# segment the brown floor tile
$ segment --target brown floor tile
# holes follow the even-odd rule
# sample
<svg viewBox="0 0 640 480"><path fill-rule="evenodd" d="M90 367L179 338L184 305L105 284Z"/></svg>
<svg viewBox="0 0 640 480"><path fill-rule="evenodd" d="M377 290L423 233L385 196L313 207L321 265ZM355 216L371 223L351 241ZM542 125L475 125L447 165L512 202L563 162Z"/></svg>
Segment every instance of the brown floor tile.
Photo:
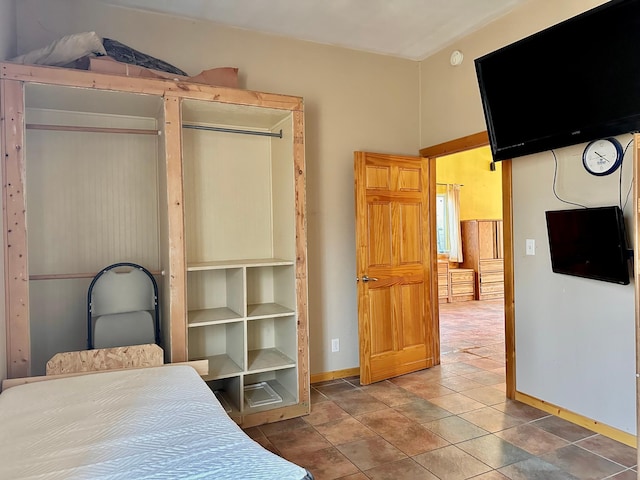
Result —
<svg viewBox="0 0 640 480"><path fill-rule="evenodd" d="M460 414L461 417L478 426L492 433L516 426L523 423L523 421L510 416L500 411L496 410L491 407L483 407L483 408Z"/></svg>
<svg viewBox="0 0 640 480"><path fill-rule="evenodd" d="M249 437L253 439L264 436L263 432L258 428L260 427L251 427L249 428L242 429Z"/></svg>
<svg viewBox="0 0 640 480"><path fill-rule="evenodd" d="M483 347L475 347L467 349L467 353L470 353L479 357L486 357L494 355L497 353L495 349L485 346L481 346Z"/></svg>
<svg viewBox="0 0 640 480"><path fill-rule="evenodd" d="M443 378L439 383L445 387L456 392L460 392L471 389L478 388L483 386L483 384L474 381L464 376L455 376Z"/></svg>
<svg viewBox="0 0 640 480"><path fill-rule="evenodd" d="M337 379L335 379L324 381L312 383L311 386L315 388L316 387L326 386L328 385L344 383L344 380L341 378Z"/></svg>
<svg viewBox="0 0 640 480"><path fill-rule="evenodd" d="M338 394L351 391L354 391L358 388L350 383L341 380L340 383L333 383L325 385L314 386L314 388L324 395L332 399L335 394Z"/></svg>
<svg viewBox="0 0 640 480"><path fill-rule="evenodd" d="M609 476L622 472L625 468L604 458L574 445L569 445L539 457L543 460L556 466L582 480L600 480Z"/></svg>
<svg viewBox="0 0 640 480"><path fill-rule="evenodd" d="M425 427L432 431L451 443L457 443L488 434L489 432L457 416L451 416L424 424Z"/></svg>
<svg viewBox="0 0 640 480"><path fill-rule="evenodd" d="M264 447L309 469L317 479L372 480L398 479L453 480L472 478L476 480L636 480L636 468L627 468L636 463L636 450L522 403L505 399L504 334L503 300L446 304L441 310L441 346L443 353L443 364L363 387L357 376L316 383L311 390L312 413L305 417L245 429L246 433Z"/></svg>
<svg viewBox="0 0 640 480"><path fill-rule="evenodd" d="M367 470L377 466L392 462L405 458L407 456L380 437L373 437L371 438L357 441L341 445L337 447L345 456L361 470Z"/></svg>
<svg viewBox="0 0 640 480"><path fill-rule="evenodd" d="M449 363L451 364L440 365L443 378L456 375L463 375L481 372L485 371L484 370L474 366L463 363Z"/></svg>
<svg viewBox="0 0 640 480"><path fill-rule="evenodd" d="M475 361L480 358L476 356L465 352L457 352L441 355L441 362L443 365L453 363L464 362L473 365L471 362ZM496 366L492 368L497 368Z"/></svg>
<svg viewBox="0 0 640 480"><path fill-rule="evenodd" d="M328 401L329 401L329 398L324 395L314 388L310 388L310 401L312 405L323 402Z"/></svg>
<svg viewBox="0 0 640 480"><path fill-rule="evenodd" d="M472 480L509 480L509 477L507 477L499 472L494 470L480 475L472 478L474 479Z"/></svg>
<svg viewBox="0 0 640 480"><path fill-rule="evenodd" d="M365 472L368 478L372 480L438 480L438 478L423 467L411 459L404 459L399 461L376 467Z"/></svg>
<svg viewBox="0 0 640 480"><path fill-rule="evenodd" d="M611 480L636 480L637 478L637 472L636 472L632 470L627 470L613 476L608 479Z"/></svg>
<svg viewBox="0 0 640 480"><path fill-rule="evenodd" d="M491 359L485 358L479 358L481 359L465 360L464 363L477 367L484 370L493 370L502 367L505 363Z"/></svg>
<svg viewBox="0 0 640 480"><path fill-rule="evenodd" d="M486 435L457 444L458 447L469 454L495 469L499 468L531 458L532 455L510 443L505 441L494 435Z"/></svg>
<svg viewBox="0 0 640 480"><path fill-rule="evenodd" d="M597 435L575 443L576 445L627 467L634 467L637 463L637 450L633 448L609 438L599 435Z"/></svg>
<svg viewBox="0 0 640 480"><path fill-rule="evenodd" d="M505 394L496 389L489 386L482 386L484 387L476 388L472 389L463 391L462 394L484 404L489 406L505 402Z"/></svg>
<svg viewBox="0 0 640 480"><path fill-rule="evenodd" d="M368 480L368 478L364 473L360 472L353 474L342 477L341 476L339 480Z"/></svg>
<svg viewBox="0 0 640 480"><path fill-rule="evenodd" d="M344 392L339 394L335 394L332 398L335 403L348 413L355 416L368 412L389 408L386 405L358 388L357 390Z"/></svg>
<svg viewBox="0 0 640 480"><path fill-rule="evenodd" d="M349 416L348 418L334 421L322 424L315 427L318 432L334 445L338 445L377 435L374 432L354 418Z"/></svg>
<svg viewBox="0 0 640 480"><path fill-rule="evenodd" d="M384 433L391 432L395 430L402 430L415 423L394 409L390 408L386 408L386 409L368 413L362 415L357 418L361 423L379 434Z"/></svg>
<svg viewBox="0 0 640 480"><path fill-rule="evenodd" d="M258 427L264 435L268 436L277 434L305 427L308 425L302 418L293 418L295 419L286 420L274 423L262 425Z"/></svg>
<svg viewBox="0 0 640 480"><path fill-rule="evenodd" d="M440 479L445 480L463 480L490 471L490 467L467 453L452 445L416 456L413 459L426 468Z"/></svg>
<svg viewBox="0 0 640 480"><path fill-rule="evenodd" d="M513 417L526 422L543 418L549 416L549 414L543 411L520 402L508 399L504 403L493 405L492 407L505 413Z"/></svg>
<svg viewBox="0 0 640 480"><path fill-rule="evenodd" d="M578 480L577 478L554 465L544 461L537 457L531 458L502 468L498 470L510 479L515 480Z"/></svg>
<svg viewBox="0 0 640 480"><path fill-rule="evenodd" d="M342 419L350 418L350 415L332 401L324 402L317 404L311 406L311 413L305 417L303 417L305 422L314 426Z"/></svg>
<svg viewBox="0 0 640 480"><path fill-rule="evenodd" d="M360 376L358 375L354 376L344 378L344 380L348 382L357 387L360 387L361 385L360 380Z"/></svg>
<svg viewBox="0 0 640 480"><path fill-rule="evenodd" d="M440 379L445 377L445 375L441 365L437 365L427 369L421 370L412 374L413 375L420 378L428 383L432 382L436 382Z"/></svg>
<svg viewBox="0 0 640 480"><path fill-rule="evenodd" d="M550 433L528 424L522 425L507 429L496 433L497 436L513 444L534 455L541 455L562 447L566 446L568 442Z"/></svg>
<svg viewBox="0 0 640 480"><path fill-rule="evenodd" d="M334 447L329 447L311 452L294 455L287 455L286 458L307 469L313 474L315 480L331 480L341 478L358 472L357 467L350 462L345 456Z"/></svg>
<svg viewBox="0 0 640 480"><path fill-rule="evenodd" d="M559 417L553 416L549 416L532 422L533 425L551 433L570 442L574 442L595 435L595 433L578 425L571 423Z"/></svg>
<svg viewBox="0 0 640 480"><path fill-rule="evenodd" d="M412 402L418 399L415 395L389 381L386 381L362 387L362 390L373 397L389 406L394 406Z"/></svg>
<svg viewBox="0 0 640 480"><path fill-rule="evenodd" d="M497 384L495 385L491 385L491 387L500 391L505 395L505 399L506 397L506 382L504 383Z"/></svg>
<svg viewBox="0 0 640 480"><path fill-rule="evenodd" d="M485 405L459 393L455 393L447 395L428 399L433 403L455 414L460 414L484 407Z"/></svg>
<svg viewBox="0 0 640 480"><path fill-rule="evenodd" d="M407 427L401 430L394 430L385 432L380 434L384 439L407 455L412 456L446 446L451 443L419 424L410 423Z"/></svg>
<svg viewBox="0 0 640 480"><path fill-rule="evenodd" d="M463 376L474 381L483 385L489 386L499 384L505 382L505 374L499 374L494 371L482 371L478 372L469 374L464 374Z"/></svg>
<svg viewBox="0 0 640 480"><path fill-rule="evenodd" d="M416 396L423 399L429 400L429 399L455 393L454 391L443 386L437 383L433 383L413 383L405 385L400 385L401 387L410 392Z"/></svg>
<svg viewBox="0 0 640 480"><path fill-rule="evenodd" d="M305 455L317 450L331 447L331 444L314 429L310 426L305 427L268 436L269 441L285 456L288 458L291 456Z"/></svg>
<svg viewBox="0 0 640 480"><path fill-rule="evenodd" d="M278 455L281 455L280 451L273 445L267 437L262 436L260 437L254 438L254 442L255 441L268 450Z"/></svg>
<svg viewBox="0 0 640 480"><path fill-rule="evenodd" d="M452 413L424 399L420 399L414 402L397 406L393 408L411 420L420 423L425 423L452 415Z"/></svg>

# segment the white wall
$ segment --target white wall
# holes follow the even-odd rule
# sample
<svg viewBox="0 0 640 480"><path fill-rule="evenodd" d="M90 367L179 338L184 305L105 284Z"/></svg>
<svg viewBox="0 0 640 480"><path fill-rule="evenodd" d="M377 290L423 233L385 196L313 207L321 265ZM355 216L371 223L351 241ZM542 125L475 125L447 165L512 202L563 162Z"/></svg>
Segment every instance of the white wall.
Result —
<svg viewBox="0 0 640 480"><path fill-rule="evenodd" d="M16 52L16 0L0 0L0 59L4 60L15 56ZM6 348L6 331L4 309L4 294L0 298L0 381L6 378L7 369ZM0 278L0 291L4 291L4 274Z"/></svg>
<svg viewBox="0 0 640 480"><path fill-rule="evenodd" d="M310 363L312 374L356 367L358 362L357 313L355 277L355 254L353 152L358 150L417 155L419 148L419 66L417 62L297 41L218 26L208 23L106 6L97 1L83 0L21 0L18 4L18 54L41 47L63 35L92 30L173 64L193 75L204 69L223 66L239 66L241 87L249 89L303 96L305 103L305 135L307 170L307 200L310 342ZM340 338L341 352L330 353L330 338Z"/></svg>
<svg viewBox="0 0 640 480"><path fill-rule="evenodd" d="M544 210L570 208L557 200L552 194L553 158L550 151L513 160L513 200L515 261L516 390L629 433L636 433L635 390L635 371L634 296L633 285L623 286L551 273ZM602 3L598 0L531 0L518 9L421 63L421 146L427 146L485 130L473 59ZM558 150L558 192L567 199L590 206L615 205L618 201L617 174L606 178L592 177L584 171L581 161L583 144ZM460 49L466 57L463 66L449 66L449 55L453 49ZM524 256L526 238L536 239L537 251L535 256ZM623 189L629 186L632 155L627 153ZM634 217L628 205L625 215L628 221ZM625 146L630 136L620 136ZM428 121L436 113L439 122Z"/></svg>
<svg viewBox="0 0 640 480"><path fill-rule="evenodd" d="M16 36L16 0L0 0L0 60L5 60L16 55L16 45L17 41Z"/></svg>
<svg viewBox="0 0 640 480"><path fill-rule="evenodd" d="M557 200L552 192L554 160L550 151L539 154L515 159L513 163L516 335L516 366L517 390L630 433L635 433L635 323L634 282L627 286L552 273L544 211L574 208ZM587 173L581 163L584 144L556 150L558 164L557 193L561 198L587 206L610 206L619 203L619 172L605 177L596 177ZM632 180L633 150L631 146L623 162L622 191L623 205ZM633 201L629 200L624 211L629 239L633 240ZM536 243L536 256L525 256L525 239L534 239ZM627 145L632 135L618 136L623 146Z"/></svg>

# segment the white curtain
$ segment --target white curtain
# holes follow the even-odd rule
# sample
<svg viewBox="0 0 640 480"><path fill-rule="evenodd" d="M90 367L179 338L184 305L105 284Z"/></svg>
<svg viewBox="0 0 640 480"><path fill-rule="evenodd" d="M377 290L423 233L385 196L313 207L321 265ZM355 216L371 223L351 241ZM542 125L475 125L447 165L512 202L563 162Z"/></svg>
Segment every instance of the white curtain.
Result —
<svg viewBox="0 0 640 480"><path fill-rule="evenodd" d="M448 184L446 193L447 205L448 228L450 251L449 261L453 262L463 262L460 222L460 185L454 184Z"/></svg>

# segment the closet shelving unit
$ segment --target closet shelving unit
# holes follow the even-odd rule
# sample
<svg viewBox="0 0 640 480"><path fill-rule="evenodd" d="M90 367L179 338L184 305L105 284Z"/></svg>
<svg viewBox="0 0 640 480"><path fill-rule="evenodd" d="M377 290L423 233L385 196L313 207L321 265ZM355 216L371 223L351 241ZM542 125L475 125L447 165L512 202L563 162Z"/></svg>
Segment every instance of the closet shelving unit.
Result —
<svg viewBox="0 0 640 480"><path fill-rule="evenodd" d="M64 69L1 63L0 88L2 120L5 286L9 378L37 374L42 362L33 346L45 345L47 353L84 348L84 286L100 268L116 261L136 261L157 273L161 289L163 347L168 361L209 359L209 373L204 378L237 422L249 426L302 415L309 412L304 136L303 104L301 98L167 80L135 78ZM87 162L94 162L106 171L104 180L91 179ZM56 183L74 191L74 195L56 199ZM46 335L47 328L73 339L65 344ZM63 171L48 163L52 157L66 161ZM275 401L263 401L255 395L275 393Z"/></svg>

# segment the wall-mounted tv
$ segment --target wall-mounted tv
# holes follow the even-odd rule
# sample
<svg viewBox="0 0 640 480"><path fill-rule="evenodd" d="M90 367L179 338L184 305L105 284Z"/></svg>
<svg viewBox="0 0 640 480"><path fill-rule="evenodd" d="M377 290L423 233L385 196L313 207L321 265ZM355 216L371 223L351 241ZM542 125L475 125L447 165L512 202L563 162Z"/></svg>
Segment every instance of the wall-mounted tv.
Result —
<svg viewBox="0 0 640 480"><path fill-rule="evenodd" d="M629 251L627 246L623 214L618 206L552 211L545 211L549 241L552 268L552 272L589 278L626 285L629 284Z"/></svg>
<svg viewBox="0 0 640 480"><path fill-rule="evenodd" d="M640 130L640 56L637 51L640 44L640 0L612 0L602 5L475 60L476 71L494 160L503 160L634 131Z"/></svg>

